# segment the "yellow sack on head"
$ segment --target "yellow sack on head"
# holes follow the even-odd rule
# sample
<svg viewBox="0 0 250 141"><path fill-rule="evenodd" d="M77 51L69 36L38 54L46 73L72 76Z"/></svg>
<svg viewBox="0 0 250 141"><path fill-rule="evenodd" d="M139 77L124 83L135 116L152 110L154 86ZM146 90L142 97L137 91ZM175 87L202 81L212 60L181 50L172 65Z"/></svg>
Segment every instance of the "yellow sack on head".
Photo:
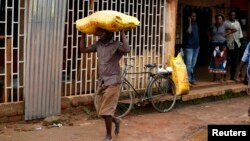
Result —
<svg viewBox="0 0 250 141"><path fill-rule="evenodd" d="M117 32L123 30L127 30L135 28L140 24L139 20L135 17L124 14L116 11L108 10L102 10L104 11L99 11L92 14L84 18L80 19L76 21L76 28L81 32L88 34L94 34L98 35L98 28L101 28L107 30L111 32Z"/></svg>
<svg viewBox="0 0 250 141"><path fill-rule="evenodd" d="M176 86L176 93L177 95L186 94L189 92L190 88L188 78L186 66L182 58L182 56L180 52L175 58L173 57L170 58L170 65L172 68L173 69L172 74L172 78Z"/></svg>

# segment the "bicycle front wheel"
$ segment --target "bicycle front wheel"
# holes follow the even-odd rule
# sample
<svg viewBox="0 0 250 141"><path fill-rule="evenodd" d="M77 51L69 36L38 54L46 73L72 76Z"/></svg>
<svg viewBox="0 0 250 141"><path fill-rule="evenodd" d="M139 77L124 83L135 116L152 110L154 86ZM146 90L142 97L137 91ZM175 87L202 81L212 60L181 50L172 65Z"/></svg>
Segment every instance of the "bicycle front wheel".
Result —
<svg viewBox="0 0 250 141"><path fill-rule="evenodd" d="M119 118L123 117L127 115L131 109L133 105L133 94L130 88L131 88L129 84L126 81L122 83L121 86L119 97L117 105L115 112L115 115L114 116ZM95 93L94 104L95 108L97 108L97 96Z"/></svg>
<svg viewBox="0 0 250 141"><path fill-rule="evenodd" d="M176 92L175 85L172 79L159 75L153 79L150 84L149 89L149 97L151 98L151 102L153 106L157 111L162 112L167 112L171 110L174 107L176 99Z"/></svg>
<svg viewBox="0 0 250 141"><path fill-rule="evenodd" d="M126 81L124 81L121 86L121 89L117 105L115 113L115 117L121 118L122 117L126 116L132 108L133 104L133 97L134 99L131 87Z"/></svg>

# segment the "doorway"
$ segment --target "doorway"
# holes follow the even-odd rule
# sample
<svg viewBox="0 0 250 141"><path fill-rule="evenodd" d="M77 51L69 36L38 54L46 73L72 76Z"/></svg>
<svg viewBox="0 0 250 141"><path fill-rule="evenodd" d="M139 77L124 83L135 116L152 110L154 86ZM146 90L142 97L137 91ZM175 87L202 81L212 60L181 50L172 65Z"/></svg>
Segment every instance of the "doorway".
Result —
<svg viewBox="0 0 250 141"><path fill-rule="evenodd" d="M200 7L184 6L183 9L183 14L182 18L183 24L183 34L181 35L184 35L186 28L184 28L188 26L188 17L190 12L192 11L196 12L197 16L197 22L199 29L200 51L197 59L197 66L207 66L208 64L209 55L208 52L208 45L209 41L208 34L207 34L210 27L212 23L212 9L208 7Z"/></svg>

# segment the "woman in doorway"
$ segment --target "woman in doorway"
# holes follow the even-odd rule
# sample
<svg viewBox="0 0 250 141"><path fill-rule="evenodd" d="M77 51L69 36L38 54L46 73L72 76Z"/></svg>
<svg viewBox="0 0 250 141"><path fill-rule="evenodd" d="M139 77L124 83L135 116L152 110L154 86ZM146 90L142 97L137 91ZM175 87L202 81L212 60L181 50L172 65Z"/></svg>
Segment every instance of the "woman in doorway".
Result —
<svg viewBox="0 0 250 141"><path fill-rule="evenodd" d="M210 60L209 66L208 68L210 73L213 73L213 81L217 81L219 80L221 82L226 81L226 77L227 71L226 72L227 56L227 45L226 36L235 32L236 32L236 29L231 25L224 22L224 16L221 14L217 14L215 17L215 22L211 29L210 34L211 36L210 47L209 51L211 59ZM220 74L220 78L219 76Z"/></svg>

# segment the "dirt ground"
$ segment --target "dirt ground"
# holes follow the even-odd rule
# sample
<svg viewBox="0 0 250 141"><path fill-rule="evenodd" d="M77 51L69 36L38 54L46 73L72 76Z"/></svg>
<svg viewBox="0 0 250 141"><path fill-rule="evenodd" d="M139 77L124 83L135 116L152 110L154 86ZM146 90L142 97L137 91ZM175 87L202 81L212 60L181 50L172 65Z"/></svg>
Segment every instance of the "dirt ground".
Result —
<svg viewBox="0 0 250 141"><path fill-rule="evenodd" d="M159 113L155 111L148 106L142 108L149 108L148 112L135 115L129 115L122 119L121 132L118 136L113 136L113 141L186 141L207 141L207 124L250 124L250 117L247 116L247 110L250 105L250 96L243 96L245 97L236 98L220 101L205 103L197 105L177 106L170 112L166 113ZM18 123L0 124L0 141L102 141L105 134L104 124L102 119L89 120L87 114L79 114L77 115L67 115L70 121L70 123L61 127L50 127L42 126L42 121L25 123L24 122Z"/></svg>

